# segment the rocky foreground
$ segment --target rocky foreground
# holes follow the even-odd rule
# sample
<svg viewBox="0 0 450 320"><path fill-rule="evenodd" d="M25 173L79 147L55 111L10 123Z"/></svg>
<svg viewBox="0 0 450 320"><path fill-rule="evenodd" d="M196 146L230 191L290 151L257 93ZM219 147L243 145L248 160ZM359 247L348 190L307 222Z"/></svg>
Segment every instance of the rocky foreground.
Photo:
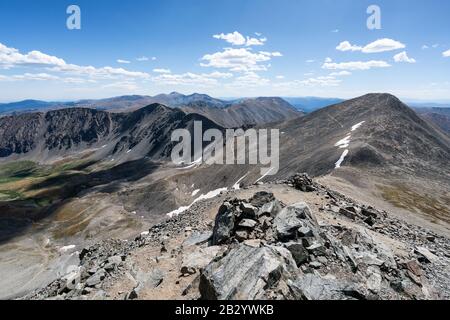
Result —
<svg viewBox="0 0 450 320"><path fill-rule="evenodd" d="M263 186L259 185L222 194L219 198L197 203L186 213L155 226L132 241L120 240L105 241L74 254L79 256L79 264L72 266L67 275L43 289L28 295L26 299L292 299L300 300L361 299L450 299L450 239L416 226L410 225L372 207L358 203L314 182L304 174L295 176L289 180Z"/></svg>

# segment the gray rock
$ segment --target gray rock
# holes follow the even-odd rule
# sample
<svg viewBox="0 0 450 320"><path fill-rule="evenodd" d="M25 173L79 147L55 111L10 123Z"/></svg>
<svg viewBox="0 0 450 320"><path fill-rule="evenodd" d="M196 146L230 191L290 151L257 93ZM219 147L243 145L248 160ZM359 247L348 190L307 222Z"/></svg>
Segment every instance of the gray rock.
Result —
<svg viewBox="0 0 450 320"><path fill-rule="evenodd" d="M271 217L275 217L282 209L280 202L277 200L273 200L275 201L272 201L263 205L258 214L259 216L263 215L267 215Z"/></svg>
<svg viewBox="0 0 450 320"><path fill-rule="evenodd" d="M357 292L352 286L345 282L341 282L333 278L324 278L319 275L313 274L306 274L294 282L289 282L289 286L294 290L298 299L313 300L343 300L351 298L358 295Z"/></svg>
<svg viewBox="0 0 450 320"><path fill-rule="evenodd" d="M246 228L248 228L253 229L257 224L258 223L254 220L248 219L244 219L239 223L239 227Z"/></svg>
<svg viewBox="0 0 450 320"><path fill-rule="evenodd" d="M106 275L106 273L104 269L100 269L93 275L86 280L86 285L90 287L93 287L99 284L105 279Z"/></svg>
<svg viewBox="0 0 450 320"><path fill-rule="evenodd" d="M419 255L420 258L419 259L420 262L430 263L435 262L438 258L437 256L430 252L427 248L423 247L418 247L415 249L415 253Z"/></svg>
<svg viewBox="0 0 450 320"><path fill-rule="evenodd" d="M248 246L244 244L240 244L237 248L231 250L225 257L218 261L210 263L202 274L199 287L202 299L211 300L257 300L267 297L267 292L283 285L287 279L296 275L297 270L295 262L291 254L287 249L273 246L262 247L258 248Z"/></svg>
<svg viewBox="0 0 450 320"><path fill-rule="evenodd" d="M202 233L196 232L191 235L183 242L183 246L186 247L192 246L201 245L208 242L212 237L213 233L209 231L208 232L204 232Z"/></svg>
<svg viewBox="0 0 450 320"><path fill-rule="evenodd" d="M212 242L213 245L218 245L223 243L227 241L232 235L235 225L235 216L232 205L226 201L220 208L218 213L216 217L214 229L213 231Z"/></svg>
<svg viewBox="0 0 450 320"><path fill-rule="evenodd" d="M291 253L295 261L297 266L299 267L303 264L308 261L309 254L302 244L298 243L289 243L285 244L285 246Z"/></svg>
<svg viewBox="0 0 450 320"><path fill-rule="evenodd" d="M265 192L266 191L262 191L257 193L250 199L250 204L256 207L261 207L270 202L274 201L275 199L273 193Z"/></svg>
<svg viewBox="0 0 450 320"><path fill-rule="evenodd" d="M291 240L296 238L298 229L304 226L302 220L307 219L307 217L313 217L310 210L306 203L299 203L285 208L278 214L274 220L274 225L276 229L278 238L282 241L286 241Z"/></svg>
<svg viewBox="0 0 450 320"><path fill-rule="evenodd" d="M112 270L117 267L121 265L122 263L122 257L120 256L114 256L109 258L108 257L107 263L104 267L105 270Z"/></svg>
<svg viewBox="0 0 450 320"><path fill-rule="evenodd" d="M242 212L244 218L252 219L256 219L258 210L257 208L250 204L244 202L240 204L240 209Z"/></svg>

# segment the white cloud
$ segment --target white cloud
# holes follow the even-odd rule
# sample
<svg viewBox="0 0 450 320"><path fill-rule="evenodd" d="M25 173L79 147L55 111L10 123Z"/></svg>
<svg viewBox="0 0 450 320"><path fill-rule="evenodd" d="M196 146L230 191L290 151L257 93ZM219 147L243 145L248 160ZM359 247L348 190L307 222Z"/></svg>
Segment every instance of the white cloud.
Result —
<svg viewBox="0 0 450 320"><path fill-rule="evenodd" d="M102 88L107 89L116 89L130 91L135 91L139 88L137 84L133 82L129 81L121 81L123 82L118 82L107 84L102 86Z"/></svg>
<svg viewBox="0 0 450 320"><path fill-rule="evenodd" d="M391 39L387 38L383 38L370 43L363 47L357 45L353 45L348 41L343 41L335 48L340 51L360 51L364 53L377 53L396 50L405 48L406 46L402 43L398 41Z"/></svg>
<svg viewBox="0 0 450 320"><path fill-rule="evenodd" d="M10 48L0 43L0 67L7 69L17 66L49 66L64 65L67 63L62 59L58 58L54 56L48 55L36 50L30 52L26 54L21 54L18 50L14 48Z"/></svg>
<svg viewBox="0 0 450 320"><path fill-rule="evenodd" d="M170 69L156 68L157 69L153 69L153 72L157 73L166 74L170 74L171 72L171 70Z"/></svg>
<svg viewBox="0 0 450 320"><path fill-rule="evenodd" d="M98 68L91 66L82 66L66 63L63 59L43 53L39 51L32 51L26 54L20 53L17 49L8 47L0 43L0 68L10 69L10 68L23 66L37 68L44 68L49 71L70 74L82 75L94 78L101 78L108 79L121 77L138 78L144 79L149 78L149 74L142 72L135 72L126 70L122 68L113 68L108 66L106 67Z"/></svg>
<svg viewBox="0 0 450 320"><path fill-rule="evenodd" d="M226 34L223 33L214 35L212 36L216 39L218 39L225 40L225 41L234 45L242 45L246 44L246 40L244 36L238 32L236 30L235 32Z"/></svg>
<svg viewBox="0 0 450 320"><path fill-rule="evenodd" d="M143 57L139 57L135 59L140 62L148 61L151 60L147 57L145 56L141 56Z"/></svg>
<svg viewBox="0 0 450 320"><path fill-rule="evenodd" d="M214 53L203 56L201 60L206 62L200 65L204 67L225 68L237 72L262 71L267 70L269 66L261 63L270 61L274 57L278 57L282 54L278 52L269 53L271 52L263 52L255 53L245 48L234 49L232 48L225 48L224 51Z"/></svg>
<svg viewBox="0 0 450 320"><path fill-rule="evenodd" d="M330 57L328 57L325 59L325 63L329 63L333 61L332 60Z"/></svg>
<svg viewBox="0 0 450 320"><path fill-rule="evenodd" d="M223 33L214 35L212 36L216 39L224 40L229 43L236 46L243 46L241 45L250 46L260 46L264 45L267 40L267 38L256 38L248 37L250 36L245 37L240 33L236 31L235 32L226 34Z"/></svg>
<svg viewBox="0 0 450 320"><path fill-rule="evenodd" d="M229 86L238 87L258 87L268 85L270 82L270 80L262 77L256 73L254 72L249 72L245 74L236 78L235 81Z"/></svg>
<svg viewBox="0 0 450 320"><path fill-rule="evenodd" d="M307 62L305 63L312 63L316 61L314 59L310 59L305 61Z"/></svg>
<svg viewBox="0 0 450 320"><path fill-rule="evenodd" d="M309 77L310 77L314 75L314 72L307 72L309 73L305 73L304 76Z"/></svg>
<svg viewBox="0 0 450 320"><path fill-rule="evenodd" d="M347 71L343 70L345 71L334 72L329 75L333 77L340 76L348 76L352 75L352 73L348 71Z"/></svg>
<svg viewBox="0 0 450 320"><path fill-rule="evenodd" d="M218 79L226 79L234 76L230 73L225 73L215 72L207 74L197 74L188 72L183 74L162 74L152 79L155 82L159 84L172 85L181 85L204 86L213 86L218 84Z"/></svg>
<svg viewBox="0 0 450 320"><path fill-rule="evenodd" d="M124 64L130 64L131 62L127 60L119 59L118 58L117 63Z"/></svg>
<svg viewBox="0 0 450 320"><path fill-rule="evenodd" d="M276 78L277 79L282 80L280 79L285 79L285 76L281 75L277 75Z"/></svg>
<svg viewBox="0 0 450 320"><path fill-rule="evenodd" d="M294 89L298 87L334 87L339 86L342 81L342 80L336 78L332 76L319 76L321 77L310 78L303 80L296 80L287 82L277 83L274 84L274 87L281 88L290 89Z"/></svg>
<svg viewBox="0 0 450 320"><path fill-rule="evenodd" d="M0 75L0 81L25 81L29 80L38 81L44 81L57 80L61 79L58 76L52 75L45 73L23 73L25 74L18 75L6 76Z"/></svg>
<svg viewBox="0 0 450 320"><path fill-rule="evenodd" d="M423 50L429 49L429 46L427 45L423 45L422 47L422 51Z"/></svg>
<svg viewBox="0 0 450 320"><path fill-rule="evenodd" d="M337 50L346 52L347 51L361 51L362 49L362 47L353 45L348 41L342 41L336 48Z"/></svg>
<svg viewBox="0 0 450 320"><path fill-rule="evenodd" d="M372 60L370 61L354 61L350 62L334 63L324 63L322 67L323 69L336 70L368 70L374 68L383 68L390 67L391 65L384 61L380 61Z"/></svg>
<svg viewBox="0 0 450 320"><path fill-rule="evenodd" d="M330 32L334 33L338 33L339 31L339 29L335 29Z"/></svg>
<svg viewBox="0 0 450 320"><path fill-rule="evenodd" d="M409 58L406 52L407 51L404 51L394 56L394 61L398 63L402 62L409 63L416 63L416 60L412 58Z"/></svg>
<svg viewBox="0 0 450 320"><path fill-rule="evenodd" d="M450 57L450 49L442 53L443 57Z"/></svg>
<svg viewBox="0 0 450 320"><path fill-rule="evenodd" d="M363 48L362 52L367 53L377 53L381 52L397 50L398 49L402 49L406 47L404 44L395 40L384 38L385 39L380 39L371 43L367 45Z"/></svg>
<svg viewBox="0 0 450 320"><path fill-rule="evenodd" d="M267 40L267 38L259 38L261 39L247 37L246 46L260 46L264 45Z"/></svg>

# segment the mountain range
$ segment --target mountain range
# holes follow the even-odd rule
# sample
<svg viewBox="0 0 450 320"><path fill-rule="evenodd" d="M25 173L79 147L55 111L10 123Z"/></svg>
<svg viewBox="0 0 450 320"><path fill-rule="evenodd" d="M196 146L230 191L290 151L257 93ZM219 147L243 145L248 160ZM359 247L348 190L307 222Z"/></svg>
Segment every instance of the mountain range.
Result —
<svg viewBox="0 0 450 320"><path fill-rule="evenodd" d="M0 297L17 297L48 284L65 271L61 269L73 255L64 254L74 248L83 248L111 238L127 239L169 218L196 208L199 214L209 216L217 212L219 204L212 200L226 193L230 197L249 188L266 188L276 190L281 198L290 195L289 186L277 185L299 172L307 172L320 184L360 203L377 208L402 221L448 237L450 230L450 137L444 130L390 94L369 94L321 108L305 115L282 98L241 99L227 102L204 95L185 96L173 93L154 97L131 96L95 101L80 101L69 107L7 115L0 118L0 268L5 276L0 291ZM183 128L192 132L194 121L202 121L204 130L211 128L221 130L244 126L259 128L280 129L280 171L274 176L261 176L260 165L212 165L197 163L179 165L171 163L169 156L174 144L169 140L172 130ZM321 202L334 196L329 192L314 198L296 194L305 201ZM259 146L249 143L250 152ZM213 201L212 208L202 202ZM17 271L18 265L30 267ZM16 255L16 250L30 254Z"/></svg>

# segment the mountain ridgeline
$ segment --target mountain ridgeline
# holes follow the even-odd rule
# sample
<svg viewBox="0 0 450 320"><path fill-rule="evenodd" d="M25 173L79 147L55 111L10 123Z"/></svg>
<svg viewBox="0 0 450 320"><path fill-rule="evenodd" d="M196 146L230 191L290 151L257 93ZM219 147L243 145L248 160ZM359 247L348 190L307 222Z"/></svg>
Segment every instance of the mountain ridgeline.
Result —
<svg viewBox="0 0 450 320"><path fill-rule="evenodd" d="M172 147L171 136L172 131L176 129L189 129L192 133L194 121L202 121L204 129L214 128L223 129L207 118L197 114L188 114L178 109L171 109L159 104L153 104L129 113L112 113L99 110L83 108L71 108L51 111L44 113L30 113L0 118L0 157L20 158L24 157L34 160L44 161L45 159L68 155L88 149L96 151L99 157L105 156L107 154L114 156L127 153L134 149L134 157L149 157L155 159L161 159L169 156Z"/></svg>

